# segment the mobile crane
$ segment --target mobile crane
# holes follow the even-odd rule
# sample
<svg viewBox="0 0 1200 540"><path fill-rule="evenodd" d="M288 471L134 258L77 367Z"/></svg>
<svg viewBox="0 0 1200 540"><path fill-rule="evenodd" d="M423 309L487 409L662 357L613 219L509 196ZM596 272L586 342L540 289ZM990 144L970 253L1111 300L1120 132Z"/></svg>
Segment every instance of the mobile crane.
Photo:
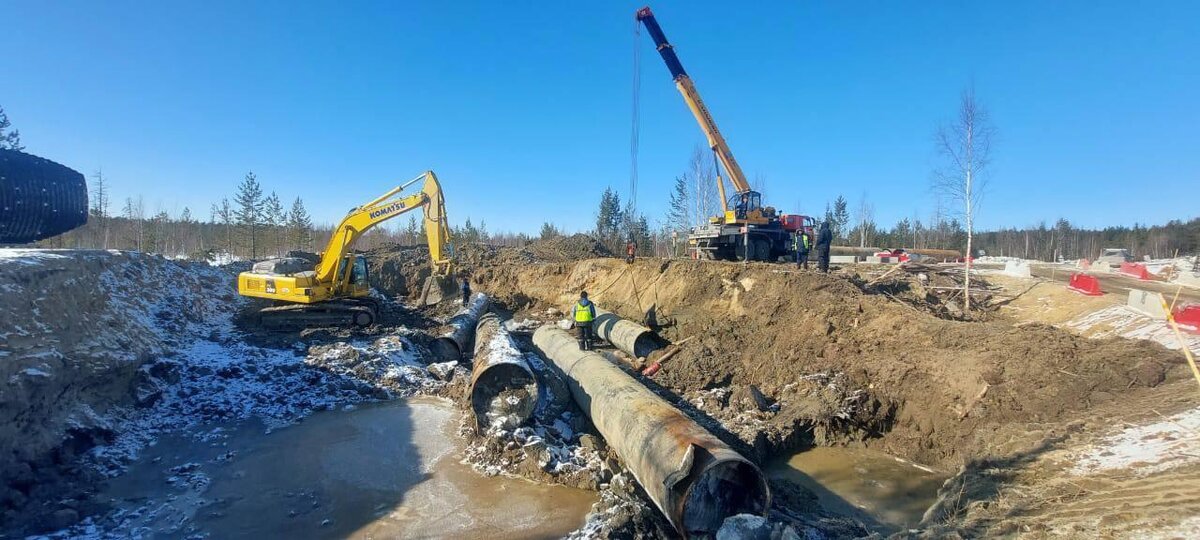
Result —
<svg viewBox="0 0 1200 540"><path fill-rule="evenodd" d="M671 44L667 40L651 9L647 5L636 12L636 19L645 26L685 102L706 136L708 144L736 192L727 199L723 180L718 168L717 181L722 207L722 215L710 217L707 224L693 228L687 240L700 258L723 259L775 260L779 257L794 253L792 248L794 235L805 231L813 238L815 222L811 217L799 215L781 215L771 206L762 206L760 193L752 189L689 75L685 71Z"/></svg>
<svg viewBox="0 0 1200 540"><path fill-rule="evenodd" d="M370 295L366 258L352 252L355 242L372 227L418 208L424 210L424 225L433 270L425 285L424 296L428 296L431 289L444 290L453 284L451 279L453 248L443 194L434 171L427 172L350 211L335 229L326 247L315 264L306 259L292 257L266 260L254 264L251 271L239 273L238 292L243 296L274 300L278 304L259 310L260 323L267 328L339 325L368 326L378 319L379 305ZM421 191L402 197L403 191L414 183L424 180Z"/></svg>

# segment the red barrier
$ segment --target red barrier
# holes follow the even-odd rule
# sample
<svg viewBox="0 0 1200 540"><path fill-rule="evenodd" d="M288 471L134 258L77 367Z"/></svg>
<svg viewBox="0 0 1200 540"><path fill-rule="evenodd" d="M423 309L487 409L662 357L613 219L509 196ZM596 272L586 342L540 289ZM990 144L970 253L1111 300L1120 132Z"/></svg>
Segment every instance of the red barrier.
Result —
<svg viewBox="0 0 1200 540"><path fill-rule="evenodd" d="M1068 289L1089 296L1100 296L1104 293L1100 289L1099 282L1096 277L1080 273L1073 273L1069 280Z"/></svg>
<svg viewBox="0 0 1200 540"><path fill-rule="evenodd" d="M1200 304L1190 304L1176 308L1172 315L1178 325L1183 329L1193 333L1200 333Z"/></svg>
<svg viewBox="0 0 1200 540"><path fill-rule="evenodd" d="M1144 265L1136 263L1122 262L1120 269L1120 273L1146 281L1151 280L1150 274Z"/></svg>

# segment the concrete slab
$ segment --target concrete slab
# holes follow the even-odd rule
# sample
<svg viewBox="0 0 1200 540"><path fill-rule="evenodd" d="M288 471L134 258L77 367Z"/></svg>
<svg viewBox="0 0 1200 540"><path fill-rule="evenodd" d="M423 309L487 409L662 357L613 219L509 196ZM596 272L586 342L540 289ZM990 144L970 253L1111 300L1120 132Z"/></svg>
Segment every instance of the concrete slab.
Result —
<svg viewBox="0 0 1200 540"><path fill-rule="evenodd" d="M1028 278L1032 277L1031 270L1029 263L1025 261L1006 261L1003 272L1007 275L1024 278Z"/></svg>
<svg viewBox="0 0 1200 540"><path fill-rule="evenodd" d="M869 256L865 258L865 262L873 264L882 264L899 263L898 258L894 257L883 257Z"/></svg>
<svg viewBox="0 0 1200 540"><path fill-rule="evenodd" d="M854 264L858 262L858 257L851 255L830 255L830 262L833 264Z"/></svg>
<svg viewBox="0 0 1200 540"><path fill-rule="evenodd" d="M1167 316L1166 312L1163 308L1159 294L1153 292L1137 289L1130 289L1127 305L1132 308L1149 316L1154 319L1162 320L1166 320Z"/></svg>
<svg viewBox="0 0 1200 540"><path fill-rule="evenodd" d="M1190 271L1183 271L1171 282L1175 284L1190 287L1200 288L1200 274L1197 274Z"/></svg>

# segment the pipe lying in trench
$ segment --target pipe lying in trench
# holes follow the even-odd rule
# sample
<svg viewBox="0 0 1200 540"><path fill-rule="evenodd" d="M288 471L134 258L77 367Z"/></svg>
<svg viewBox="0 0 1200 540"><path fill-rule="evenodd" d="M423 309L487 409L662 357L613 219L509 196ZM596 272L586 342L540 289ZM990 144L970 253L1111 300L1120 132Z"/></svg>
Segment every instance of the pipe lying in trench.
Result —
<svg viewBox="0 0 1200 540"><path fill-rule="evenodd" d="M573 397L665 516L682 535L715 534L725 518L742 513L765 515L770 502L770 492L765 478L758 467L598 353L579 350L576 340L565 331L554 327L541 327L533 335L534 345L565 374Z"/></svg>
<svg viewBox="0 0 1200 540"><path fill-rule="evenodd" d="M464 351L470 348L478 319L487 311L489 304L489 298L484 293L476 293L469 301L467 306L458 311L447 323L449 329L441 336L435 339L431 345L432 351L436 357L442 361L460 360Z"/></svg>
<svg viewBox="0 0 1200 540"><path fill-rule="evenodd" d="M475 331L474 364L468 392L469 403L476 422L476 433L484 433L493 428L511 430L527 422L533 415L539 395L536 378L509 333L501 326L499 317L490 311L481 317Z"/></svg>
<svg viewBox="0 0 1200 540"><path fill-rule="evenodd" d="M596 317L593 322L593 328L595 335L607 341L620 350L637 358L644 358L661 346L650 329L620 317L608 311L596 308Z"/></svg>

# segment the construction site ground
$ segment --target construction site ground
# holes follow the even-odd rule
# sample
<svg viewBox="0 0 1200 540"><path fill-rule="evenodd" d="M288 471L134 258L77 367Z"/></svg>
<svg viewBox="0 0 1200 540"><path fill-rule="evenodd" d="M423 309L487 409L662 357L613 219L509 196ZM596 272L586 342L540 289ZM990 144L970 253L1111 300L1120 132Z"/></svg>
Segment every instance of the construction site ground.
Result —
<svg viewBox="0 0 1200 540"><path fill-rule="evenodd" d="M579 235L513 248L460 245L460 266L475 290L491 294L536 370L550 373L528 344L527 331L557 322L582 289L601 307L638 322L652 309L664 341L682 344L653 377L637 370L651 361L603 348L610 359L768 472L773 496L763 538L952 537L1190 538L1200 536L1200 391L1173 336L1157 321L1125 311L1120 293L1093 298L1072 293L1054 279L1008 277L983 269L977 309L964 313L953 290L962 271L952 267L893 272L891 266L855 264L826 275L781 264L645 259L626 265L589 237ZM0 260L0 374L10 385L0 398L2 535L228 537L247 531L256 516L303 537L467 535L609 537L670 536L675 534L604 441L549 374L544 380L547 396L530 426L492 436L477 436L460 420L469 362L439 362L428 349L453 307L417 308L410 304L429 268L425 250L396 246L370 251L372 284L387 306L382 322L364 330L314 329L288 334L262 332L246 323L255 305L236 296L231 270L118 252L4 250ZM367 485L383 468L403 470L388 488L348 490L344 484ZM832 457L805 459L809 474L787 464L812 448L828 448ZM839 474L868 485L851 496L836 484ZM510 496L527 502L500 508L485 501ZM259 491L243 479L260 472L270 478ZM308 457L289 463L291 446L303 446ZM376 465L353 470L342 464L357 460ZM888 458L910 469L885 470Z"/></svg>

